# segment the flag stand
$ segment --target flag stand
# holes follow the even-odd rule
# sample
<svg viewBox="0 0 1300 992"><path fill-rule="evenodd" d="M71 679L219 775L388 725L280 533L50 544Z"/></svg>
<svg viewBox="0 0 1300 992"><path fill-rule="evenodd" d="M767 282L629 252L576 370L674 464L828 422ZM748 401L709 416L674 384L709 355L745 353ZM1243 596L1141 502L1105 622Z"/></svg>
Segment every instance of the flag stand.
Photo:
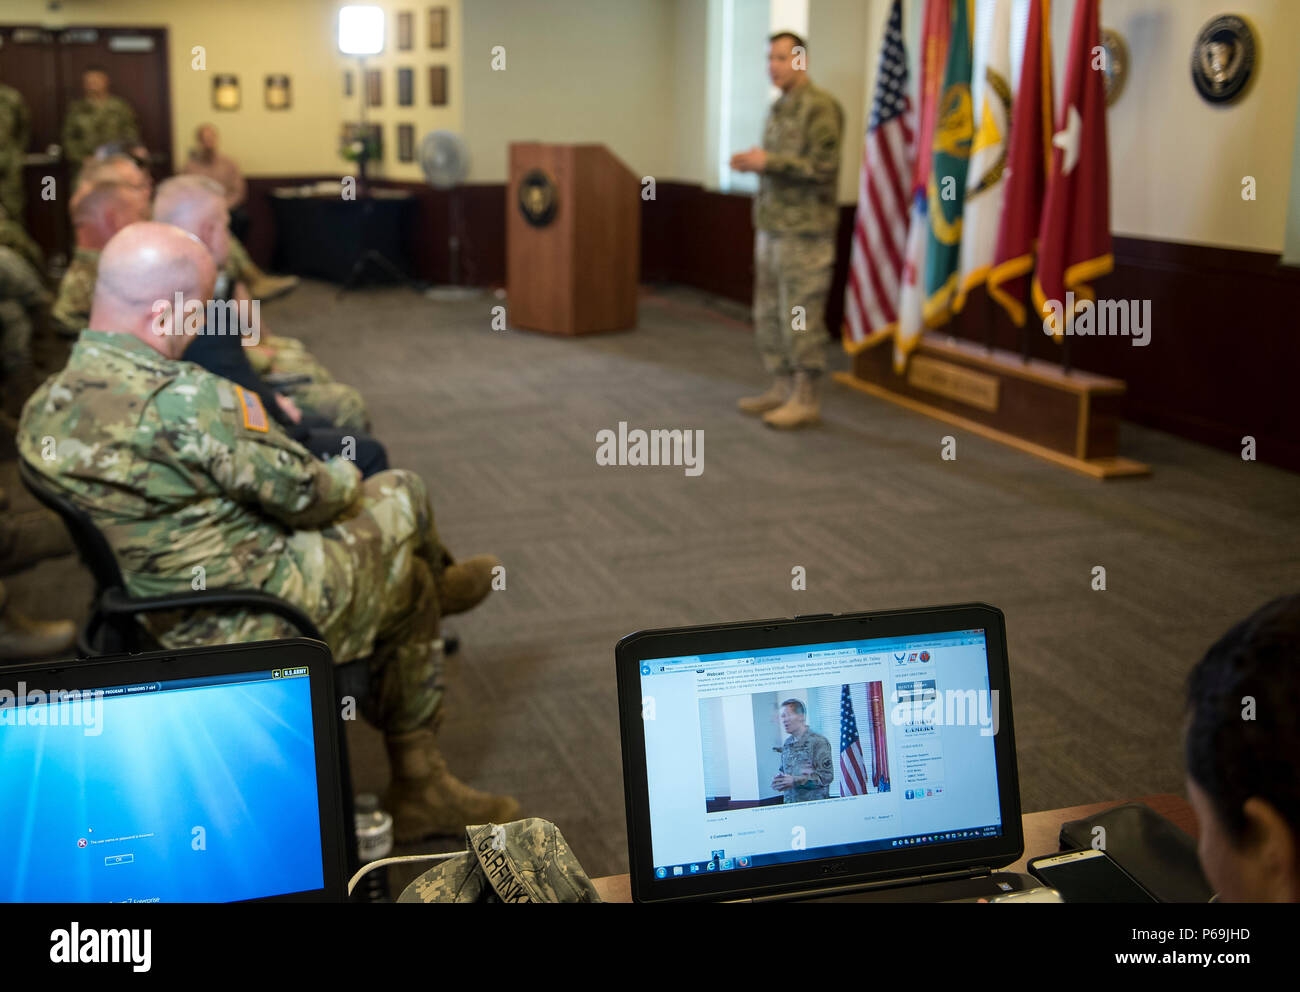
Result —
<svg viewBox="0 0 1300 992"><path fill-rule="evenodd" d="M987 350L983 343L930 332L921 337L903 376L893 370L893 348L881 345L866 348L852 355L852 372L834 373L836 382L1099 480L1150 474L1149 466L1119 456L1119 427L1126 384L1121 380L1082 371L1067 372L1054 362L1024 357L1008 350ZM1022 341L1027 345L1031 328L1026 328Z"/></svg>

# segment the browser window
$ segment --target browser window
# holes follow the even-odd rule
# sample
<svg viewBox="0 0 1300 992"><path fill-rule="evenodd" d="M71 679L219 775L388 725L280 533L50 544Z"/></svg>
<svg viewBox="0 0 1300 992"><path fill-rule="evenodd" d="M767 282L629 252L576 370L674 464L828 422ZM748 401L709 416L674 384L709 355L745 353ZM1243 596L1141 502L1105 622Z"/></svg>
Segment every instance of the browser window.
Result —
<svg viewBox="0 0 1300 992"><path fill-rule="evenodd" d="M1002 828L994 743L998 725L997 693L990 690L985 631L965 631L648 660L640 665L653 861L657 878L689 876L1001 835Z"/></svg>

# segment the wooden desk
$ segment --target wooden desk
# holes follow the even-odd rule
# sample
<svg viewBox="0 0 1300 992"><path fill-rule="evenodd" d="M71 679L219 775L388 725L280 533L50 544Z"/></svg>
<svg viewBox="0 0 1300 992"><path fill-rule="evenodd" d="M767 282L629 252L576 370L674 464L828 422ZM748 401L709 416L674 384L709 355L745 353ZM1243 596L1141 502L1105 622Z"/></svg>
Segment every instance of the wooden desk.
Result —
<svg viewBox="0 0 1300 992"><path fill-rule="evenodd" d="M1142 797L1135 800L1117 800L1026 814L1022 816L1025 856L1002 871L1025 873L1027 861L1031 858L1056 852L1059 848L1059 834L1061 825L1066 822L1085 818L1130 801L1145 803L1194 838L1198 837L1198 829L1193 809L1183 798L1169 793ZM593 879L595 886L602 900L615 903L631 902L629 875L624 874Z"/></svg>

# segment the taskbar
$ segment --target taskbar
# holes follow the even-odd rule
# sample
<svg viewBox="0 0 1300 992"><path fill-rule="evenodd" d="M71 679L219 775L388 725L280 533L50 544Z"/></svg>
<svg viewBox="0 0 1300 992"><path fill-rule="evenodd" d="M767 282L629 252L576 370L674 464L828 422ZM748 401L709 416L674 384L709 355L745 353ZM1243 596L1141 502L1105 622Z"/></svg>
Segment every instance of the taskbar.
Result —
<svg viewBox="0 0 1300 992"><path fill-rule="evenodd" d="M966 842L1002 836L1002 828L1000 824L936 832L850 844L833 845L817 848L759 854L728 854L725 849L714 850L708 860L656 866L654 870L656 879L693 877L727 871L733 871L835 857L843 857L936 844Z"/></svg>

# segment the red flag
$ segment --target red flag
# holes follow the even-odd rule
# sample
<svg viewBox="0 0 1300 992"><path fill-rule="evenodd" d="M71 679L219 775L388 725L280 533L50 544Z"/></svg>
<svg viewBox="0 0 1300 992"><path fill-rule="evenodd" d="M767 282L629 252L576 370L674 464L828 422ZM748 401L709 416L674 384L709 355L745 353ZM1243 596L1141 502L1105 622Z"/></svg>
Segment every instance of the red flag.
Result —
<svg viewBox="0 0 1300 992"><path fill-rule="evenodd" d="M1100 50L1099 0L1077 0L1060 122L1053 142L1056 147L1039 236L1039 262L1033 285L1034 303L1044 318L1055 313L1052 303L1065 308L1069 291L1075 293L1076 305L1096 298L1089 282L1114 270L1109 219L1109 179L1104 72L1094 64L1094 51ZM1058 338L1066 327L1057 327ZM1066 312L1067 322L1074 315Z"/></svg>
<svg viewBox="0 0 1300 992"><path fill-rule="evenodd" d="M913 193L926 190L931 168L931 155L927 153L932 146L939 113L939 94L942 88L952 28L952 0L927 0L924 15L920 57L921 71L919 86L919 123L916 148L926 153L917 155L911 189Z"/></svg>
<svg viewBox="0 0 1300 992"><path fill-rule="evenodd" d="M1006 310L1017 327L1023 327L1026 320L1030 278L1033 269L1044 200L1051 170L1053 95L1050 31L1050 0L1031 0L1021 76L1013 108L1008 158L1008 177L993 266L987 279L987 292Z"/></svg>

